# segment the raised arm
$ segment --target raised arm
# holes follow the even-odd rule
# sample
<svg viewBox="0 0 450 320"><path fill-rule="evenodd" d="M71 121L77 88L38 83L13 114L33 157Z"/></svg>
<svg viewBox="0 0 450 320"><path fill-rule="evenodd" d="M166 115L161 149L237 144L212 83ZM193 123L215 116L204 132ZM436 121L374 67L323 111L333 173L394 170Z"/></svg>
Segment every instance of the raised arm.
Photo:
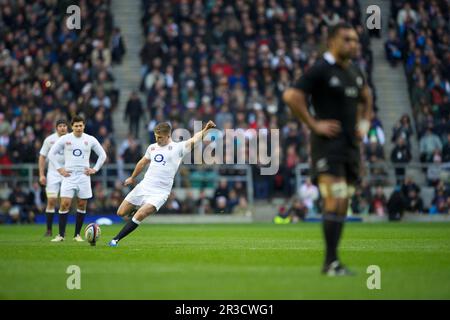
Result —
<svg viewBox="0 0 450 320"><path fill-rule="evenodd" d="M191 150L193 146L201 140L207 132L208 130L216 127L215 123L212 121L208 121L208 122L204 128L199 132L198 132L191 138L186 141L186 149Z"/></svg>

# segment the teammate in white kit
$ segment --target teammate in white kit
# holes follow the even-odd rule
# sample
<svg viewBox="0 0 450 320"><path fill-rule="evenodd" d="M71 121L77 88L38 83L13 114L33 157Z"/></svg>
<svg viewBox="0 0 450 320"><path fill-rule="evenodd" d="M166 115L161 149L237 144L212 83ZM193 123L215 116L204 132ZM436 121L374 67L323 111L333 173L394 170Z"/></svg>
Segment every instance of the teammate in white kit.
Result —
<svg viewBox="0 0 450 320"><path fill-rule="evenodd" d="M60 191L59 226L59 235L54 238L51 242L58 242L64 240L66 224L67 224L67 214L70 209L73 197L77 195L77 210L74 240L79 242L83 241L80 234L86 212L87 200L92 197L91 181L90 176L97 173L107 158L106 153L96 138L90 135L84 133L85 123L84 119L79 116L75 116L71 123L73 132L58 139L51 149L48 156L50 160L56 169L63 178ZM90 168L89 160L91 151L92 150L98 155L98 159L94 167ZM64 152L64 166L57 161L57 154L62 151Z"/></svg>
<svg viewBox="0 0 450 320"><path fill-rule="evenodd" d="M110 242L109 245L113 247L117 246L119 241L137 228L142 221L151 214L157 212L166 201L171 191L174 178L182 159L185 154L189 152L196 143L201 140L208 130L215 127L214 122L209 121L203 130L195 134L191 139L177 143L171 140L171 129L169 124L165 123L158 124L154 129L156 142L148 147L145 154L137 164L131 176L125 180L125 185L131 185L135 183L135 179L142 171L147 164L150 164L148 169L143 179L126 197L119 207L117 213L120 217L125 217L129 215L138 207L139 207L133 217Z"/></svg>
<svg viewBox="0 0 450 320"><path fill-rule="evenodd" d="M47 230L44 236L52 236L52 230L53 218L62 180L62 176L57 171L50 161L48 165L47 175L45 175L45 170L48 154L52 146L59 138L67 133L68 129L67 120L61 119L56 122L56 132L47 137L44 141L40 152L38 166L39 164L39 182L41 185L46 187L47 205L45 210ZM58 157L57 161L62 164L64 163L64 157L62 151L56 156Z"/></svg>

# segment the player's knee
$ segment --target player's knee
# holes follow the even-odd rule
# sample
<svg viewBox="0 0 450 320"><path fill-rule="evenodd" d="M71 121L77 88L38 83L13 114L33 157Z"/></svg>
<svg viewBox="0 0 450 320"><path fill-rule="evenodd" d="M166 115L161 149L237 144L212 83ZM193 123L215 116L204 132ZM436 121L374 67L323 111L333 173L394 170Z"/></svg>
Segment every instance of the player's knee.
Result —
<svg viewBox="0 0 450 320"><path fill-rule="evenodd" d="M87 205L87 201L83 200L84 201L79 200L77 204L77 209L80 210L86 210Z"/></svg>
<svg viewBox="0 0 450 320"><path fill-rule="evenodd" d="M146 206L148 207L143 208L136 213L134 217L138 220L141 221L148 217L149 216L156 211L156 208L152 205L150 206Z"/></svg>
<svg viewBox="0 0 450 320"><path fill-rule="evenodd" d="M56 199L52 198L48 198L46 210L49 211L54 211L56 206Z"/></svg>
<svg viewBox="0 0 450 320"><path fill-rule="evenodd" d="M60 204L61 209L64 209L65 210L69 208L70 206L70 202L61 202L61 206Z"/></svg>
<svg viewBox="0 0 450 320"><path fill-rule="evenodd" d="M126 211L124 210L120 207L117 211L117 216L118 216L122 217L126 215Z"/></svg>

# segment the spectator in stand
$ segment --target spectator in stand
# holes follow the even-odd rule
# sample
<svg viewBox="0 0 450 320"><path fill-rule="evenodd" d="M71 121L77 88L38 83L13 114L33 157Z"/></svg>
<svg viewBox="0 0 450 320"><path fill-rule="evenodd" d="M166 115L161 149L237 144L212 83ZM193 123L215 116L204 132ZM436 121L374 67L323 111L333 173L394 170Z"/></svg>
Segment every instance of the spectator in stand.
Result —
<svg viewBox="0 0 450 320"><path fill-rule="evenodd" d="M432 132L432 127L428 127L424 135L420 140L420 160L423 162L432 162L434 153L437 149L440 153L442 150L442 143L438 136Z"/></svg>
<svg viewBox="0 0 450 320"><path fill-rule="evenodd" d="M233 208L232 214L237 215L251 216L252 214L252 213L248 205L248 202L246 198L247 197L241 196L240 195L238 204Z"/></svg>
<svg viewBox="0 0 450 320"><path fill-rule="evenodd" d="M415 192L419 193L421 189L420 188L413 180L412 177L408 176L406 176L401 187L403 194L406 197L408 197L409 191L412 190L417 191Z"/></svg>
<svg viewBox="0 0 450 320"><path fill-rule="evenodd" d="M44 188L43 188L39 185L38 181L34 181L28 195L28 202L30 203L30 207L29 210L31 211L30 215L35 216L38 214L43 212L45 208L45 197Z"/></svg>
<svg viewBox="0 0 450 320"><path fill-rule="evenodd" d="M176 196L174 192L171 192L168 198L161 211L161 213L174 214L182 213L182 208L181 203L176 197Z"/></svg>
<svg viewBox="0 0 450 320"><path fill-rule="evenodd" d="M383 168L384 158L384 151L381 145L377 142L376 138L372 137L370 143L366 146L365 155L368 162L372 165L374 165L372 169L371 168L372 174L379 176L377 177L383 176L385 175L384 166Z"/></svg>
<svg viewBox="0 0 450 320"><path fill-rule="evenodd" d="M229 195L229 190L228 183L226 179L221 179L217 188L214 193L214 207L216 210L223 209L226 207L226 203L228 199ZM219 198L222 203L223 203L223 197L225 200L225 206L221 206L220 209L218 204Z"/></svg>
<svg viewBox="0 0 450 320"><path fill-rule="evenodd" d="M216 201L215 213L228 213L227 203L228 201L226 197L224 196L217 196L215 203Z"/></svg>
<svg viewBox="0 0 450 320"><path fill-rule="evenodd" d="M11 203L7 200L2 200L0 197L0 224L4 224L8 222L9 218L9 213L11 209Z"/></svg>
<svg viewBox="0 0 450 320"><path fill-rule="evenodd" d="M201 190L198 198L196 202L196 206L198 209L198 213L201 214L209 214L214 212L211 203L211 201L207 196L204 190Z"/></svg>
<svg viewBox="0 0 450 320"><path fill-rule="evenodd" d="M124 115L124 119L129 121L129 133L134 135L135 139L139 137L139 131L140 123L141 119L145 121L143 118L144 112L143 114L144 109L143 108L142 103L136 91L132 91L132 92L126 106L125 114Z"/></svg>
<svg viewBox="0 0 450 320"><path fill-rule="evenodd" d="M113 33L111 37L111 46L112 62L115 63L121 64L123 56L125 55L126 51L126 47L124 39L121 33L121 32L120 28L116 27L113 29Z"/></svg>
<svg viewBox="0 0 450 320"><path fill-rule="evenodd" d="M234 207L238 205L239 203L239 198L237 193L234 189L230 189L227 204L228 208L227 209L227 213L232 213L234 209Z"/></svg>
<svg viewBox="0 0 450 320"><path fill-rule="evenodd" d="M125 163L137 163L141 157L142 156L142 152L140 144L133 140L125 151L123 155L123 159Z"/></svg>
<svg viewBox="0 0 450 320"><path fill-rule="evenodd" d="M6 119L5 118L5 114L0 112L0 136L9 136L12 130L10 122Z"/></svg>
<svg viewBox="0 0 450 320"><path fill-rule="evenodd" d="M122 182L120 181L116 181L114 185L114 187L109 194L105 209L108 212L115 212L122 202L125 197L124 193L122 189Z"/></svg>
<svg viewBox="0 0 450 320"><path fill-rule="evenodd" d="M375 141L377 145L382 146L384 145L385 141L385 136L384 131L382 127L378 122L372 120L371 125L366 137L364 138L364 142L366 145L371 143Z"/></svg>
<svg viewBox="0 0 450 320"><path fill-rule="evenodd" d="M430 209L430 213L448 213L449 208L448 205L448 198L449 198L442 189L437 189L437 190L434 197L432 201L432 206Z"/></svg>
<svg viewBox="0 0 450 320"><path fill-rule="evenodd" d="M0 175L3 176L9 176L13 174L13 171L10 169L8 169L8 166L12 165L13 163L8 154L7 151L6 147L0 145L0 165L2 166L6 166L6 168L4 168L0 169Z"/></svg>
<svg viewBox="0 0 450 320"><path fill-rule="evenodd" d="M416 118L421 111L420 108L419 110L421 104L423 104L427 105L431 103L431 94L426 85L425 79L421 76L417 81L417 83L413 85L411 96L411 100L413 109L413 112Z"/></svg>
<svg viewBox="0 0 450 320"><path fill-rule="evenodd" d="M441 177L441 172L442 156L440 151L439 150L435 150L434 154L433 152L432 162L427 168L427 177L428 183L431 187L432 186L436 185L439 181Z"/></svg>
<svg viewBox="0 0 450 320"><path fill-rule="evenodd" d="M400 187L396 186L388 201L387 206L388 213L390 222L391 221L398 221L402 219L407 204Z"/></svg>
<svg viewBox="0 0 450 320"><path fill-rule="evenodd" d="M413 188L409 192L406 203L406 209L408 212L415 213L423 213L424 211L424 206L422 198L419 195Z"/></svg>
<svg viewBox="0 0 450 320"><path fill-rule="evenodd" d="M413 132L410 119L408 115L404 114L401 118L399 122L397 122L397 123L393 129L393 132L391 141L393 142L397 142L399 137L402 137L407 147L410 148L410 137L412 136Z"/></svg>
<svg viewBox="0 0 450 320"><path fill-rule="evenodd" d="M197 212L196 207L196 205L194 197L191 191L189 190L187 190L185 199L181 202L181 212L184 213L190 214L195 213Z"/></svg>
<svg viewBox="0 0 450 320"><path fill-rule="evenodd" d="M385 216L387 212L387 201L382 187L378 186L372 199L370 212L375 214L379 216Z"/></svg>
<svg viewBox="0 0 450 320"><path fill-rule="evenodd" d="M34 223L34 211L33 213L34 198L29 196L23 189L23 188L20 184L16 184L14 188L10 194L8 200L11 203L13 211L10 211L10 215L14 223Z"/></svg>
<svg viewBox="0 0 450 320"><path fill-rule="evenodd" d="M364 195L363 190L360 188L356 188L355 192L352 197L351 200L351 204L350 204L353 214L367 214L369 213L370 205L370 198L366 198Z"/></svg>
<svg viewBox="0 0 450 320"><path fill-rule="evenodd" d="M306 207L309 214L311 214L315 213L315 203L319 198L319 191L317 187L313 184L312 183L310 178L307 178L304 183L300 186L299 193L299 197Z"/></svg>
<svg viewBox="0 0 450 320"><path fill-rule="evenodd" d="M395 30L391 29L389 32L388 39L385 43L385 50L386 58L390 63L392 67L396 67L399 62L402 61L402 45L398 38Z"/></svg>
<svg viewBox="0 0 450 320"><path fill-rule="evenodd" d="M298 220L304 221L309 210L307 206L305 204L301 199L295 198L291 206L288 211L288 213L291 218L293 223L298 222Z"/></svg>
<svg viewBox="0 0 450 320"><path fill-rule="evenodd" d="M446 141L442 151L442 162L446 163L450 162L450 132L449 134L448 132ZM1 151L0 153L1 155Z"/></svg>
<svg viewBox="0 0 450 320"><path fill-rule="evenodd" d="M405 165L411 161L411 154L410 150L407 145L406 146L405 140L402 136L398 136L397 142L391 153L391 159L392 163L405 166ZM395 173L397 181L397 184L400 184L402 180L403 181L405 173L405 167L399 167L395 168Z"/></svg>
<svg viewBox="0 0 450 320"><path fill-rule="evenodd" d="M398 12L397 21L397 23L400 28L400 30L403 30L408 27L418 22L419 20L419 16L418 16L416 11L412 9L411 5L409 2L405 2L402 9Z"/></svg>

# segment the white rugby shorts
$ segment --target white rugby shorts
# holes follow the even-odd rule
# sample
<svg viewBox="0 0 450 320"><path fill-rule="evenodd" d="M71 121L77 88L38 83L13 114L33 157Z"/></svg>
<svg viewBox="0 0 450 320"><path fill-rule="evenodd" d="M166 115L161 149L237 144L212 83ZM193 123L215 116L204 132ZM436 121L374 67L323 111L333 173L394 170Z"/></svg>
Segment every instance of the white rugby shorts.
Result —
<svg viewBox="0 0 450 320"><path fill-rule="evenodd" d="M62 181L63 177L56 171L49 171L47 172L46 181L46 192L47 198L57 198L60 191Z"/></svg>
<svg viewBox="0 0 450 320"><path fill-rule="evenodd" d="M63 177L61 185L60 196L61 197L73 198L75 196L80 199L87 199L92 198L92 194L91 181L90 176L86 175L83 171L73 171L70 173L70 177Z"/></svg>
<svg viewBox="0 0 450 320"><path fill-rule="evenodd" d="M141 206L145 204L150 204L154 206L157 211L163 206L169 196L170 192L171 191L167 192L155 189L154 191L144 187L142 183L140 183L126 196L125 200L130 203L136 206Z"/></svg>

